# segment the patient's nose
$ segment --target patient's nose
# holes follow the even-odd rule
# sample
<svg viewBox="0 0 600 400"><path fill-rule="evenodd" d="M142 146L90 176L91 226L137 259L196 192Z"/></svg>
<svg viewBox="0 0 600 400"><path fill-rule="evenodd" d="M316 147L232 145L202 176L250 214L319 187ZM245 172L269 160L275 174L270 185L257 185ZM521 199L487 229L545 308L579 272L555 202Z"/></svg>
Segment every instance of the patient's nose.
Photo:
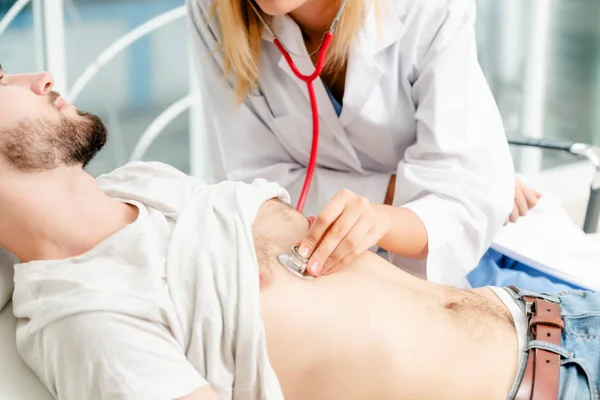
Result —
<svg viewBox="0 0 600 400"><path fill-rule="evenodd" d="M31 90L38 95L43 96L41 95L46 95L51 91L54 86L54 78L50 73L46 72L40 72L42 73L33 74L31 81Z"/></svg>

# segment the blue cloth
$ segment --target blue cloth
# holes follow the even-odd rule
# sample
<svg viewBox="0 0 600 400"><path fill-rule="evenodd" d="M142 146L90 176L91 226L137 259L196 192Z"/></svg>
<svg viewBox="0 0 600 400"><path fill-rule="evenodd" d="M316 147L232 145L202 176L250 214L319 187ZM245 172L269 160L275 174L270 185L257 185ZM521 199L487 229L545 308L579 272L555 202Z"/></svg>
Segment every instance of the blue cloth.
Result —
<svg viewBox="0 0 600 400"><path fill-rule="evenodd" d="M329 97L335 110L338 117L340 117L342 110L343 106L342 105L334 96L328 87L324 85L324 86Z"/></svg>
<svg viewBox="0 0 600 400"><path fill-rule="evenodd" d="M521 289L526 290L543 293L552 293L575 289L578 290L584 289L545 274L536 269L516 261L494 250L490 249L483 257L477 267L467 275L467 279L473 288L488 286L504 287L513 285Z"/></svg>
<svg viewBox="0 0 600 400"><path fill-rule="evenodd" d="M581 291L569 291L558 293L554 295L538 294L522 291L517 294L509 289L508 291L517 301L524 313L525 306L522 296L538 297L551 302L560 304L562 316L565 324L560 346L540 341L532 340L528 332L526 348L541 348L560 355L560 366L559 399L572 400L598 400L598 379L600 375L600 316L600 294ZM517 377L507 399L513 400L520 384L520 380L523 374L528 357L523 357L518 369Z"/></svg>

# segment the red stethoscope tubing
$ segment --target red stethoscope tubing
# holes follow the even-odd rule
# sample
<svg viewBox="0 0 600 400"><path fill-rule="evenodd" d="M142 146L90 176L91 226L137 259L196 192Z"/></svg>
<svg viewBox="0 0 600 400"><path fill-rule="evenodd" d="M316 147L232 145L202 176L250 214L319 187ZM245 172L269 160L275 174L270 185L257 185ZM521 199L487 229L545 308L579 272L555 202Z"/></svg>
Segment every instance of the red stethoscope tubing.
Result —
<svg viewBox="0 0 600 400"><path fill-rule="evenodd" d="M318 59L315 70L311 75L305 75L300 72L296 66L290 54L287 52L278 39L274 39L274 42L288 63L293 72L298 78L306 83L310 99L313 126L311 152L304 183L296 208L301 214L304 207L312 182L317 159L319 143L319 110L313 83L321 74L324 67L326 54L333 37L332 32L327 32L325 36L320 50Z"/></svg>

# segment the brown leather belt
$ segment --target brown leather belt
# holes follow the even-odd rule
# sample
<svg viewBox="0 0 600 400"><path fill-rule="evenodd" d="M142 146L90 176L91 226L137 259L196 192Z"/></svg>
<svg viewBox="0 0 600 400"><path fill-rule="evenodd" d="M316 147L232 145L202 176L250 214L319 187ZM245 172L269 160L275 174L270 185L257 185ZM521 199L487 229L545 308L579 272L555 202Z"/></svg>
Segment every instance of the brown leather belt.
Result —
<svg viewBox="0 0 600 400"><path fill-rule="evenodd" d="M534 348L529 350L527 362L522 380L514 400L558 400L559 394L560 370L560 355L544 349ZM561 315L561 305L541 299L527 296L522 296L525 302L529 328L532 340L542 341L560 346L564 326L564 322ZM519 289L512 287L510 288L519 293Z"/></svg>

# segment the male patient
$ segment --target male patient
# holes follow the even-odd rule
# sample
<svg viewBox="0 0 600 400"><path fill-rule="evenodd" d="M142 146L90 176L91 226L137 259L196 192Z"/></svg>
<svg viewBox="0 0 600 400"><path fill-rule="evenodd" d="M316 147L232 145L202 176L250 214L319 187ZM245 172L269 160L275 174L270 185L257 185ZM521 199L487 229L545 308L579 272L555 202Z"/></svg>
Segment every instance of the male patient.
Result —
<svg viewBox="0 0 600 400"><path fill-rule="evenodd" d="M446 399L475 400L515 398L522 399L597 399L600 374L600 297L592 293L570 292L554 296L529 294L510 289L488 288L463 291L415 279L370 252L342 271L316 280L299 280L280 266L276 257L298 243L307 232L308 222L286 204L287 194L276 185L258 180L251 184L228 182L210 186L159 163L133 163L95 180L82 169L104 145L107 132L98 117L79 112L52 91L53 82L49 74L9 75L0 70L0 246L12 251L23 263L15 266L14 312L18 319L17 344L23 358L56 399L253 399L326 400Z"/></svg>

